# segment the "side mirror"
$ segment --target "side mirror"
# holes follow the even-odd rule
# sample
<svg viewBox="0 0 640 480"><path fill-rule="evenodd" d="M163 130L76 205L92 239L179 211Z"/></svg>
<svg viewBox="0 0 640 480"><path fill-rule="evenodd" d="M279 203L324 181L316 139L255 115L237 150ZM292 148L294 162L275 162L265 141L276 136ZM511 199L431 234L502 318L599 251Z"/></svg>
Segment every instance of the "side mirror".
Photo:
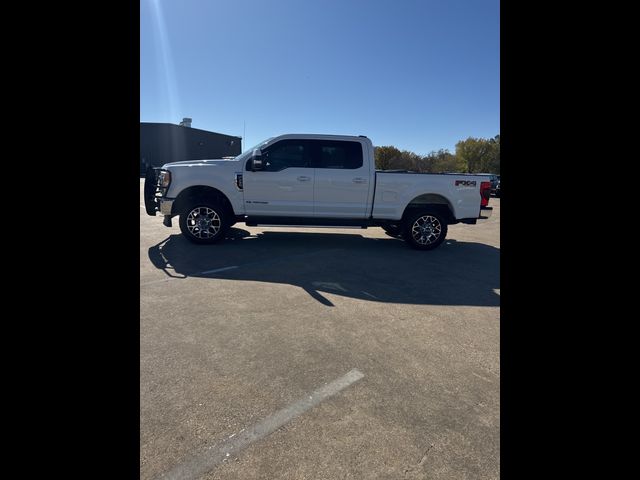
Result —
<svg viewBox="0 0 640 480"><path fill-rule="evenodd" d="M251 162L251 167L252 171L256 171L264 169L263 168L263 166L262 153L260 149L254 149L253 152Z"/></svg>

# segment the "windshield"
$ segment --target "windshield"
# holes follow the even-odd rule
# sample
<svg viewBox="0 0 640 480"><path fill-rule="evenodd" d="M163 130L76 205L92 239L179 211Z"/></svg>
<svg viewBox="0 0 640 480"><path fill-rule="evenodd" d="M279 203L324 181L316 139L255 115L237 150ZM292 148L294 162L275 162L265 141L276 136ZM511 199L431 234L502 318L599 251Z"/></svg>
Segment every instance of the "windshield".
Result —
<svg viewBox="0 0 640 480"><path fill-rule="evenodd" d="M235 156L235 160L243 162L250 158L252 154L254 149L261 148L270 142L274 137L272 137L268 139L257 144L240 155L236 157Z"/></svg>

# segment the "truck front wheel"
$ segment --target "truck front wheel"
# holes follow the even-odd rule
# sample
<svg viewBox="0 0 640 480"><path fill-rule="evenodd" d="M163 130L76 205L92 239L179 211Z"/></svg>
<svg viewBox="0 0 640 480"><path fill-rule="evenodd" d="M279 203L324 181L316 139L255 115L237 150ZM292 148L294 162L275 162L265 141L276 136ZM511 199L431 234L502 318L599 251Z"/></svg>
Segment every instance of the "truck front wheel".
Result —
<svg viewBox="0 0 640 480"><path fill-rule="evenodd" d="M228 220L226 213L222 207L216 203L202 202L188 208L180 215L179 224L182 233L186 238L195 243L202 244L212 244L217 242L224 237L226 231L229 227Z"/></svg>
<svg viewBox="0 0 640 480"><path fill-rule="evenodd" d="M447 224L443 217L439 213L432 211L421 211L409 216L406 220L404 227L404 238L413 248L421 250L429 250L437 248L445 239L447 232Z"/></svg>

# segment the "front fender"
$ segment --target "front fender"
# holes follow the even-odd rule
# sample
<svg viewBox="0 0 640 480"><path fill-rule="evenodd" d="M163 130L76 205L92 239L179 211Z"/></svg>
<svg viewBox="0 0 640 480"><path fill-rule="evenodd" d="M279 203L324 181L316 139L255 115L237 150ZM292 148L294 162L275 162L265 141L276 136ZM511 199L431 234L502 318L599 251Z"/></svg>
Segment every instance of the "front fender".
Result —
<svg viewBox="0 0 640 480"><path fill-rule="evenodd" d="M229 162L231 165L221 168L216 165L195 165L168 167L172 175L172 181L167 192L166 196L170 198L177 198L180 193L190 187L204 186L214 188L224 194L228 199L236 215L244 213L244 200L243 191L238 188L235 180L236 166L234 162Z"/></svg>

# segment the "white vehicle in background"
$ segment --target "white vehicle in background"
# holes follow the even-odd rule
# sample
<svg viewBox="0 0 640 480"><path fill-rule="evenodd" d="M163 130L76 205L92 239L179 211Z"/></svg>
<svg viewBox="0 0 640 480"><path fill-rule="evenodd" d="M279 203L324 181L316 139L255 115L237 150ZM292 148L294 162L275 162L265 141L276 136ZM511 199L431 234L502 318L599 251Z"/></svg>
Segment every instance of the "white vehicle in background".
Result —
<svg viewBox="0 0 640 480"><path fill-rule="evenodd" d="M428 250L438 247L446 237L448 225L459 223L475 224L480 219L487 219L493 210L488 205L492 183L474 175L456 174L427 174L398 171L376 171L373 144L367 137L306 134L287 134L271 138L233 159L183 161L166 164L160 169L149 169L145 182L145 202L147 214L154 216L158 210L164 217L164 225L171 226L173 216L180 216L179 225L184 236L195 243L212 244L224 238L226 230L238 221L250 226L265 225L355 227L381 227L391 235L401 237L415 249Z"/></svg>

